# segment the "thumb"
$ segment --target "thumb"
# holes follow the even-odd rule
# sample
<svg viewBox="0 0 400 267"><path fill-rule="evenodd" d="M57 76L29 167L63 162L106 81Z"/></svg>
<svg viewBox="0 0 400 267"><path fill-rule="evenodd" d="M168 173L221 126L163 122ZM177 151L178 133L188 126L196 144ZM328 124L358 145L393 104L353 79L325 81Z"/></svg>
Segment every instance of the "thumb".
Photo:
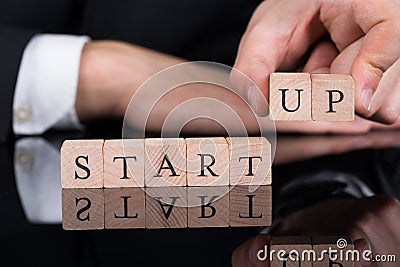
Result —
<svg viewBox="0 0 400 267"><path fill-rule="evenodd" d="M369 118L378 110L386 98L392 88L380 88L378 91L378 86L385 71L393 65L400 56L400 27L397 21L387 19L376 23L370 22L373 26L363 30L367 33L362 43L360 50L353 63L351 73L355 81L356 89L355 96L356 94L355 104L356 112L362 116Z"/></svg>

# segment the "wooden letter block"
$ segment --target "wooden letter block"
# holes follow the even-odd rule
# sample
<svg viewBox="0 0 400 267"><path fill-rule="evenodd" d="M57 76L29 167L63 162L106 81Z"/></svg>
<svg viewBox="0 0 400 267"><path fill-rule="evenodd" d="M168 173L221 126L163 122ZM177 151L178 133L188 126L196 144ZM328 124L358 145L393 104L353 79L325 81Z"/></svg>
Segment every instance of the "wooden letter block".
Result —
<svg viewBox="0 0 400 267"><path fill-rule="evenodd" d="M229 186L222 186L218 187L188 187L188 228L207 227L229 227Z"/></svg>
<svg viewBox="0 0 400 267"><path fill-rule="evenodd" d="M230 226L234 227L243 226L270 226L272 219L272 190L271 186L259 186L256 190L251 192L250 190L252 186L236 186L232 187L229 195L230 201L229 205L230 215Z"/></svg>
<svg viewBox="0 0 400 267"><path fill-rule="evenodd" d="M310 74L304 73L272 73L270 76L270 107L274 120L299 120L297 121L311 120L311 83Z"/></svg>
<svg viewBox="0 0 400 267"><path fill-rule="evenodd" d="M308 258L308 253L303 253L303 251L311 252L312 248L311 241L310 237L300 236L284 236L280 237L272 237L270 243L270 250L272 257L270 263L270 267L296 267L300 266L305 267L312 267L312 258ZM305 256L303 259L303 254Z"/></svg>
<svg viewBox="0 0 400 267"><path fill-rule="evenodd" d="M187 174L188 186L229 186L229 148L225 138L221 137L216 138L189 138L185 139L187 148Z"/></svg>
<svg viewBox="0 0 400 267"><path fill-rule="evenodd" d="M311 74L312 84L312 118L316 121L353 121L355 108L354 99L354 95L355 87L353 79L350 75L334 74Z"/></svg>
<svg viewBox="0 0 400 267"><path fill-rule="evenodd" d="M159 188L146 188L146 228L150 229L167 228L186 228L187 226L188 215L187 200L187 187L161 187Z"/></svg>
<svg viewBox="0 0 400 267"><path fill-rule="evenodd" d="M104 190L105 198L105 229L112 229L145 228L145 195L144 188L128 188L108 188Z"/></svg>
<svg viewBox="0 0 400 267"><path fill-rule="evenodd" d="M106 140L104 144L104 188L127 187L144 187L144 139L125 139L123 140Z"/></svg>
<svg viewBox="0 0 400 267"><path fill-rule="evenodd" d="M178 138L155 138L153 139L145 139L145 185L148 187L180 186L187 186L186 173L186 145L184 139Z"/></svg>
<svg viewBox="0 0 400 267"><path fill-rule="evenodd" d="M62 217L63 229L68 230L79 230L100 229L104 229L104 194L103 189L91 189L75 188L73 189L62 189Z"/></svg>
<svg viewBox="0 0 400 267"><path fill-rule="evenodd" d="M230 137L226 139L230 148L230 160L229 164L230 172L230 185L269 185L272 183L271 166L271 145L265 137Z"/></svg>
<svg viewBox="0 0 400 267"><path fill-rule="evenodd" d="M354 249L354 245L352 243L350 238L337 237L333 236L314 236L310 239L312 240L312 245L317 257L313 262L313 267L327 267L332 266L353 267L357 259L353 253ZM337 253L328 253L333 251Z"/></svg>
<svg viewBox="0 0 400 267"><path fill-rule="evenodd" d="M63 188L103 188L103 140L66 140L61 147L61 180Z"/></svg>

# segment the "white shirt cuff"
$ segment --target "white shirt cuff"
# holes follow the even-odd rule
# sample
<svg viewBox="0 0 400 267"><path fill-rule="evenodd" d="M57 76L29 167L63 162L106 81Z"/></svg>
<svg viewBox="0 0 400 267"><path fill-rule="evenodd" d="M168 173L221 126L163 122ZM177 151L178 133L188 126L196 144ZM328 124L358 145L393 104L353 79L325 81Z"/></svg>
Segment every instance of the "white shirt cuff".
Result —
<svg viewBox="0 0 400 267"><path fill-rule="evenodd" d="M53 127L62 128L78 129L82 127L77 117L75 109L75 101L79 75L80 59L83 45L91 39L86 36L79 36L55 34L38 34L31 39L24 51L19 71L14 95L13 110L13 129L15 134L40 134Z"/></svg>

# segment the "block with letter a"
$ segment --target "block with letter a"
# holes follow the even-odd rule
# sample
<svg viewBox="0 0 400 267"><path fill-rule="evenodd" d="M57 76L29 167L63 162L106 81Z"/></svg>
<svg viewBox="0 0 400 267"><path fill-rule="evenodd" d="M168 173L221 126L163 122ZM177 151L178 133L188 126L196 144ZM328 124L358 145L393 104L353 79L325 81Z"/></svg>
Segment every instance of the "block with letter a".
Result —
<svg viewBox="0 0 400 267"><path fill-rule="evenodd" d="M186 173L186 144L184 138L151 138L149 139L145 139L145 149L144 153L145 161L145 186L150 187L179 186L187 186Z"/></svg>
<svg viewBox="0 0 400 267"><path fill-rule="evenodd" d="M187 191L186 187L155 187L151 188L146 188L146 197L145 195L146 203L146 228L150 229L167 228L186 228L188 224Z"/></svg>

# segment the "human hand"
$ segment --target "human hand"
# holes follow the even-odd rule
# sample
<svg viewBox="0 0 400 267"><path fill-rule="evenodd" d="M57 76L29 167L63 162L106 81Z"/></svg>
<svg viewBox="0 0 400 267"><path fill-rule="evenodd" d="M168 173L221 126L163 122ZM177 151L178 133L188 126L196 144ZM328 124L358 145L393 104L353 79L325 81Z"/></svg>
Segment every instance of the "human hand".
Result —
<svg viewBox="0 0 400 267"><path fill-rule="evenodd" d="M356 83L355 104L356 112L363 117L385 123L395 123L400 115L400 76L399 68L395 67L393 78L390 83L383 83L381 79L400 57L400 20L398 15L400 11L400 1L391 0L379 1L345 0L334 1L318 0L314 1L302 0L297 1L283 0L270 0L262 2L255 12L241 41L234 67L248 75L258 86L267 98L268 94L269 75L276 70L295 70L302 65L303 56L311 49L311 53L303 71L308 72L323 68L331 73L343 73L352 75ZM321 41L326 34L330 34L331 42ZM351 59L350 64L341 66L344 60ZM249 92L245 95L256 95L258 94ZM253 86L245 90L256 90Z"/></svg>
<svg viewBox="0 0 400 267"><path fill-rule="evenodd" d="M173 65L183 62L183 60L151 50L125 43L116 41L94 41L86 44L82 52L79 75L78 87L75 106L78 117L83 122L101 118L122 118L131 99L137 88L149 77L159 71Z"/></svg>
<svg viewBox="0 0 400 267"><path fill-rule="evenodd" d="M398 224L400 217L400 204L396 199L385 196L376 196L374 197L353 200L355 199L338 199L328 200L296 212L284 218L276 234L277 235L325 235L350 236L354 243L355 249L359 251L361 256L364 250L371 250L374 255L395 255L396 259L400 256L400 242L398 237L400 236L400 228ZM257 260L257 254L258 250L263 249L270 237L267 235L258 235L244 243L235 250L232 256L232 266L270 266L268 261L262 262ZM376 262L373 263L362 260L354 265L363 267L366 266L388 266L397 266L397 262L385 262L380 265Z"/></svg>

